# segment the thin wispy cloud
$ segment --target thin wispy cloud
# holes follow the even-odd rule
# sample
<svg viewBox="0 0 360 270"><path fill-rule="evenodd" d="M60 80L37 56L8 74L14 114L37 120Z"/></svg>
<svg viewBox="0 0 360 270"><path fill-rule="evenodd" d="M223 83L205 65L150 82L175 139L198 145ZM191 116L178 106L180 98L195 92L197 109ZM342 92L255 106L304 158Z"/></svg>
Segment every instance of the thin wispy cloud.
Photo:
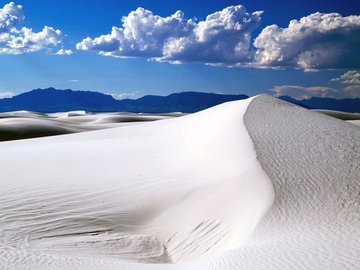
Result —
<svg viewBox="0 0 360 270"><path fill-rule="evenodd" d="M19 26L25 21L25 16L23 12L23 7L20 5L15 5L12 1L0 9L0 54L20 54L38 51L45 48L58 45L61 41L61 31L49 26L44 26L41 32L35 32L30 28Z"/></svg>
<svg viewBox="0 0 360 270"><path fill-rule="evenodd" d="M340 76L336 78L333 78L331 81L343 83L341 84L360 84L360 71L352 70L350 71L348 71Z"/></svg>
<svg viewBox="0 0 360 270"><path fill-rule="evenodd" d="M59 50L54 54L59 55L69 55L73 54L73 51L69 49L61 49Z"/></svg>
<svg viewBox="0 0 360 270"><path fill-rule="evenodd" d="M343 90L345 93L354 98L360 98L360 84L355 84L357 85L352 85L346 86Z"/></svg>
<svg viewBox="0 0 360 270"><path fill-rule="evenodd" d="M332 88L328 87L318 86L313 86L309 87L294 85L283 85L279 86L275 86L270 90L274 92L274 96L278 97L283 96L290 96L296 99L308 99L312 97L327 97L337 92L337 89Z"/></svg>
<svg viewBox="0 0 360 270"><path fill-rule="evenodd" d="M6 92L0 92L0 99L9 98L13 97L14 95L15 97L15 93L8 91Z"/></svg>
<svg viewBox="0 0 360 270"><path fill-rule="evenodd" d="M134 92L128 92L118 93L114 93L110 94L113 98L119 100L127 98L136 98L138 94L138 92L136 91Z"/></svg>
<svg viewBox="0 0 360 270"><path fill-rule="evenodd" d="M336 78L334 78L330 81L337 82L338 82L345 85L345 86L342 90L344 93L352 97L360 97L360 71L354 70L350 70L340 76Z"/></svg>
<svg viewBox="0 0 360 270"><path fill-rule="evenodd" d="M286 85L274 86L271 90L276 97L287 95L297 99L307 99L313 97L331 97L344 98L349 97L356 98L360 97L360 72L355 70L351 70L346 72L338 77L331 79L329 83L333 83L337 88L332 87L318 86L308 87L296 85ZM337 85L332 82L341 83Z"/></svg>

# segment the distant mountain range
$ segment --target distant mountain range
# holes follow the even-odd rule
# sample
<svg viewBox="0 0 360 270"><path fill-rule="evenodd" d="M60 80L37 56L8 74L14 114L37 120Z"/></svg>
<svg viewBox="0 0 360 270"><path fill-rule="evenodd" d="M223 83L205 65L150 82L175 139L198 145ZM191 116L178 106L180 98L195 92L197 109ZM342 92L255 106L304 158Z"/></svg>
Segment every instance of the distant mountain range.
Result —
<svg viewBox="0 0 360 270"><path fill-rule="evenodd" d="M339 99L327 98L313 97L309 99L297 100L292 98L288 96L281 96L279 98L285 101L307 108L312 109L333 110L338 111L349 112L353 113L356 112L360 112L360 98L350 99Z"/></svg>
<svg viewBox="0 0 360 270"><path fill-rule="evenodd" d="M245 95L226 95L210 93L194 92L188 92L176 93L166 96L160 96L148 95L138 99L130 99L116 100L112 96L97 92L86 91L60 90L51 88L45 89L36 89L10 98L0 99L0 112L23 110L42 112L54 112L78 110L82 110L94 112L106 112L117 111L138 112L151 113L182 112L189 113L196 112L225 102L249 98ZM315 109L337 110L348 112L360 112L360 99L344 99L340 100L328 98L313 98L306 100L297 100L287 96L282 96L280 99L308 108Z"/></svg>
<svg viewBox="0 0 360 270"><path fill-rule="evenodd" d="M249 97L245 95L225 95L209 93L193 92L187 92L177 93L166 96L160 96L148 95L138 99L131 99L115 100L112 96L97 92L86 91L60 90L51 88L45 89L36 89L28 92L20 94L11 98L0 99L0 112L23 110L42 112L54 112L78 110L82 110L94 112L106 112L117 111L136 112L153 113L176 112L181 112L190 113L198 111L229 101L244 99Z"/></svg>

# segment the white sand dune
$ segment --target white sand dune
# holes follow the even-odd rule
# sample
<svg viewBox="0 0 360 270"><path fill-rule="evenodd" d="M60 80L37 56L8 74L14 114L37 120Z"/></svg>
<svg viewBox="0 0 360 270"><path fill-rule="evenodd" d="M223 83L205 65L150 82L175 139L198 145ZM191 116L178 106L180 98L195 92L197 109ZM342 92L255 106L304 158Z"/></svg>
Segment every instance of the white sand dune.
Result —
<svg viewBox="0 0 360 270"><path fill-rule="evenodd" d="M272 269L359 269L360 261L360 128L355 125L292 105L267 96L262 95L252 99L226 103L198 113L179 118L118 128L45 138L0 143L0 269Z"/></svg>
<svg viewBox="0 0 360 270"><path fill-rule="evenodd" d="M87 131L118 127L145 122L167 119L180 116L184 114L145 114L123 113L88 113L84 111L74 111L57 113L43 114L26 111L14 111L16 112L0 113L0 141L5 141L32 138L68 134Z"/></svg>
<svg viewBox="0 0 360 270"><path fill-rule="evenodd" d="M1 164L0 211L1 250L0 259L2 265L18 269L24 264L36 268L47 267L54 262L52 255L65 261L66 267L71 267L72 256L123 259L140 262L163 263L174 263L192 260L223 252L244 242L273 203L273 190L271 182L259 164L250 138L243 123L243 117L250 99L246 101L227 103L199 113L170 120L120 128L46 138L1 143L0 160Z"/></svg>
<svg viewBox="0 0 360 270"><path fill-rule="evenodd" d="M312 110L314 111L322 113L326 115L327 115L343 120L360 120L360 113L351 113L339 111L331 110L327 110L315 109L317 110Z"/></svg>

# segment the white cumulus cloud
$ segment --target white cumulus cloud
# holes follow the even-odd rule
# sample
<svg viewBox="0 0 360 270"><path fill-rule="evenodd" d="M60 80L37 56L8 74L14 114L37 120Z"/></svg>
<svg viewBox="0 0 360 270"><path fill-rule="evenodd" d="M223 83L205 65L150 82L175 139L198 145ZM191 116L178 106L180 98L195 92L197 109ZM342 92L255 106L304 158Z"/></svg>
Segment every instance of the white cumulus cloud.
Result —
<svg viewBox="0 0 360 270"><path fill-rule="evenodd" d="M264 28L254 42L254 46L257 50L255 60L256 66L285 67L296 67L306 69L339 68L352 68L360 66L360 52L358 48L360 47L360 16L353 16L343 17L339 14L335 13L326 14L320 13L315 13L297 20L292 20L287 28L282 28L276 25L271 25Z"/></svg>
<svg viewBox="0 0 360 270"><path fill-rule="evenodd" d="M308 71L332 68L338 68L355 69L360 67L360 16L355 15L344 17L337 13L315 13L297 20L291 20L287 28L282 28L277 25L266 26L255 39L251 35L260 24L262 11L248 13L242 5L227 7L220 11L209 14L202 22L195 19L186 19L182 11L178 11L167 17L155 15L152 11L142 8L138 8L122 18L122 25L119 27L113 26L111 33L92 38L88 37L84 39L76 45L78 50L89 50L96 51L101 55L125 58L129 57L145 57L152 60L176 63L196 62L215 65L267 68L300 68Z"/></svg>
<svg viewBox="0 0 360 270"><path fill-rule="evenodd" d="M22 22L25 18L22 8L22 6L18 5L18 6L13 3L13 2L9 2L11 3L5 5L1 10L0 8L0 33L4 33L12 31L18 24Z"/></svg>
<svg viewBox="0 0 360 270"><path fill-rule="evenodd" d="M165 41L171 37L180 37L188 34L192 29L194 25L194 21L184 19L183 13L179 11L168 17L162 17L154 14L150 11L143 8L139 8L122 18L122 27L113 27L111 33L92 39L88 37L76 45L78 50L94 50L99 51L103 55L119 57L136 57L140 56L151 57L158 57L162 56L162 51Z"/></svg>
<svg viewBox="0 0 360 270"><path fill-rule="evenodd" d="M178 11L167 17L163 17L156 15L151 11L143 8L139 8L122 18L122 27L113 27L111 33L94 38L87 37L75 46L79 50L93 50L98 52L103 55L117 57L145 57L161 61L169 61L174 63L191 62L197 62L224 65L238 65L240 62L246 64L251 61L252 56L251 47L251 33L259 25L262 12L247 13L242 5L228 7L218 12L208 15L204 21L197 21L194 19L186 19L182 11Z"/></svg>
<svg viewBox="0 0 360 270"><path fill-rule="evenodd" d="M0 9L0 54L19 54L38 51L49 46L57 46L61 41L61 31L45 25L41 32L33 32L32 28L23 27L19 28L19 24L25 20L22 5L15 5L12 1Z"/></svg>
<svg viewBox="0 0 360 270"><path fill-rule="evenodd" d="M240 6L230 6L221 11L208 15L204 21L198 22L191 33L187 36L179 38L170 38L164 45L163 56L159 59L184 62L199 62L223 65L231 65L248 64L252 58L252 54L250 50L251 46L251 34L255 28L259 26L262 12L258 11L251 14L247 13L245 7Z"/></svg>

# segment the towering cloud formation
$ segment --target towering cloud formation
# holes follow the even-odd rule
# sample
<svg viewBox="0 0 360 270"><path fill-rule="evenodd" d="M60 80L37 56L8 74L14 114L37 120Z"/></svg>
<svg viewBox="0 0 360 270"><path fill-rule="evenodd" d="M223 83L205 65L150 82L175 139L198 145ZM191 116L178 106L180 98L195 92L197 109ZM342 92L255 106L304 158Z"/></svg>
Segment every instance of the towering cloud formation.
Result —
<svg viewBox="0 0 360 270"><path fill-rule="evenodd" d="M159 61L168 61L176 63L181 62L199 62L224 65L232 65L242 63L248 63L252 59L250 50L251 42L251 32L259 25L261 12L260 11L249 14L243 6L230 6L221 11L208 15L206 19L198 22L192 19L185 19L183 12L179 11L168 17L163 17L153 14L151 11L141 8L131 12L128 16L122 18L122 27L113 27L111 33L92 39L88 37L76 45L78 50L94 50L99 51L103 55L119 57L137 57L142 56L155 59Z"/></svg>
<svg viewBox="0 0 360 270"><path fill-rule="evenodd" d="M55 46L61 42L61 31L48 26L45 26L41 32L33 32L32 29L26 27L18 28L19 24L23 22L25 18L22 7L21 5L16 5L12 2L5 5L0 11L0 54L19 54L37 51L51 45Z"/></svg>
<svg viewBox="0 0 360 270"><path fill-rule="evenodd" d="M160 59L165 60L184 62L199 62L224 65L233 65L246 64L251 62L252 54L250 50L251 42L251 33L259 25L262 12L258 11L251 14L247 13L245 7L240 6L231 6L221 11L208 15L205 21L201 21L196 24L193 29L188 35L178 38L172 37L164 44L163 55Z"/></svg>
<svg viewBox="0 0 360 270"><path fill-rule="evenodd" d="M287 28L281 28L276 25L267 26L254 41L254 46L257 50L255 60L257 66L276 66L284 67L288 66L306 69L339 68L349 68L360 67L360 53L359 49L360 45L360 16L353 16L343 17L339 14L335 13L327 14L319 13L315 13L298 20L292 20Z"/></svg>
<svg viewBox="0 0 360 270"><path fill-rule="evenodd" d="M165 18L155 15L150 11L139 7L137 10L130 12L128 16L122 18L123 28L113 27L111 34L103 35L94 39L88 38L77 44L77 49L82 50L97 50L103 55L119 57L131 57L135 56L158 57L162 56L162 51L164 44L169 38L173 37L177 38L186 35L191 32L195 24L192 20L185 20L182 12L179 11L172 15Z"/></svg>
<svg viewBox="0 0 360 270"><path fill-rule="evenodd" d="M231 6L207 16L205 20L185 19L183 12L179 11L168 17L155 16L151 11L141 8L131 12L122 19L122 27L113 27L111 33L94 38L88 37L77 44L77 50L92 50L97 51L102 55L118 57L144 57L161 61L168 61L173 63L196 62L218 65L233 66L276 67L292 67L305 69L344 68L360 68L360 39L360 16L352 16L344 17L336 13L327 14L315 13L297 20L292 20L287 28L281 28L276 25L266 26L253 42L251 35L255 28L259 27L262 11L248 13L242 5L237 6Z"/></svg>

